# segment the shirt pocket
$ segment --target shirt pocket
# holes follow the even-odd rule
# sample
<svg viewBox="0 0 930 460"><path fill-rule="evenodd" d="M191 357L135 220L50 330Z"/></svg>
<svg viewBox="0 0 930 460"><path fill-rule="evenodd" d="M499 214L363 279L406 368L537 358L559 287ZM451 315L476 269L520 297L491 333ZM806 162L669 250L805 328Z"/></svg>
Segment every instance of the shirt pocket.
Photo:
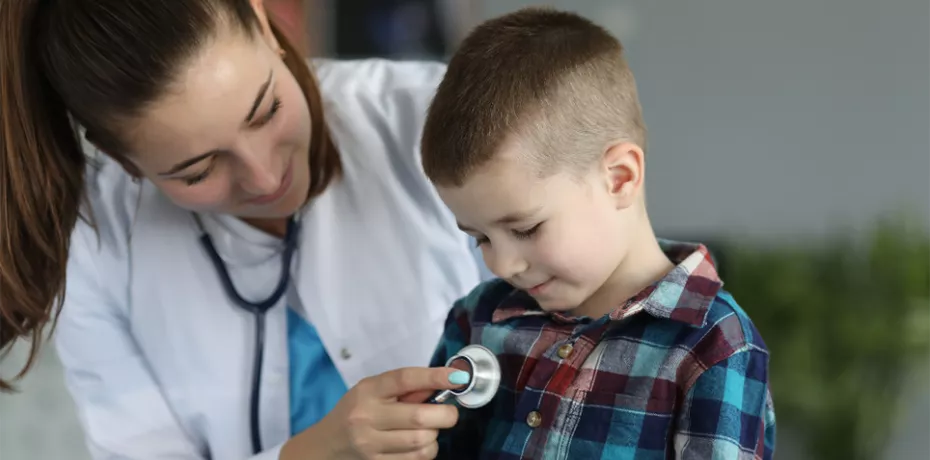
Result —
<svg viewBox="0 0 930 460"><path fill-rule="evenodd" d="M644 395L578 390L574 399L578 403L568 418L568 423L574 426L573 440L583 440L583 444L595 444L601 448L602 458L651 458L664 459L675 417L675 401L655 398Z"/></svg>

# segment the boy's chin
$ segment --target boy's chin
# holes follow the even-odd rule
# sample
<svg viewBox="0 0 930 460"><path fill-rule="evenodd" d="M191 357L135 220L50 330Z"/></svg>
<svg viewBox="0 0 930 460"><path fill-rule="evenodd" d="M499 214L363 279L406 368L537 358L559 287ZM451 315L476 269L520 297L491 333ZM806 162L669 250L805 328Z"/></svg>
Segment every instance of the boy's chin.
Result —
<svg viewBox="0 0 930 460"><path fill-rule="evenodd" d="M577 305L564 299L547 298L535 297L534 298L541 309L547 312L554 312L569 313L576 308Z"/></svg>
<svg viewBox="0 0 930 460"><path fill-rule="evenodd" d="M583 312L579 312L579 306L583 305L585 301L588 297L583 295L579 292L576 292L577 295L565 295L561 296L549 295L541 295L533 296L540 308L544 311L552 313L562 313L571 316L584 316Z"/></svg>

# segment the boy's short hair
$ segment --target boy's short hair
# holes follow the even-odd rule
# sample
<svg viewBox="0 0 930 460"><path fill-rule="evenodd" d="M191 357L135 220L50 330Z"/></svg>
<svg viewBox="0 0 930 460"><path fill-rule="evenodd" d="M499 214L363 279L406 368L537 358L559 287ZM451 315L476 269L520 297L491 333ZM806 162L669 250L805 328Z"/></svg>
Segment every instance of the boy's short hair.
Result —
<svg viewBox="0 0 930 460"><path fill-rule="evenodd" d="M461 186L473 171L489 161L504 141L516 140L528 152L542 176L567 166L578 172L587 170L612 141L630 141L645 149L646 133L634 78L625 58L622 44L603 28L578 15L546 8L526 8L482 23L465 38L452 58L428 112L421 145L425 172L435 184Z"/></svg>

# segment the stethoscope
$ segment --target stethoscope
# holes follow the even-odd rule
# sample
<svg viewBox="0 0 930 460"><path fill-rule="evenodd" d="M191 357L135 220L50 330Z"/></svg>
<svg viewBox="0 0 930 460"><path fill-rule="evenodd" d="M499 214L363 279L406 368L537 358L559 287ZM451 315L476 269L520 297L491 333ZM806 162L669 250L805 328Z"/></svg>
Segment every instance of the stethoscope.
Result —
<svg viewBox="0 0 930 460"><path fill-rule="evenodd" d="M432 397L427 400L428 403L441 404L453 396L462 407L470 409L476 409L484 406L493 400L499 387L501 376L501 372L498 360L495 354L487 348L480 345L473 344L465 347L447 360L445 366L468 372L470 376L468 384L463 388L452 390L444 390L434 393Z"/></svg>
<svg viewBox="0 0 930 460"><path fill-rule="evenodd" d="M282 257L282 267L277 286L271 295L263 301L257 302L251 302L243 298L235 288L225 264L219 255L210 237L197 214L192 214L201 232L200 242L206 251L218 274L224 289L232 301L239 307L255 315L255 338L250 397L250 432L253 454L256 455L262 451L262 446L259 425L259 402L265 335L265 322L266 314L283 296L289 283L291 262L296 249L300 225L296 216L288 220L284 240L284 249Z"/></svg>
<svg viewBox="0 0 930 460"><path fill-rule="evenodd" d="M255 342L250 397L250 432L253 456L263 451L259 426L259 402L265 334L265 315L283 296L289 283L291 261L296 248L300 225L297 217L288 220L284 240L284 250L282 256L282 269L277 286L268 298L260 302L251 302L241 297L232 281L225 264L219 255L210 237L197 214L192 214L201 232L200 242L206 251L216 270L226 293L237 306L253 314L256 320ZM437 391L426 402L433 404L441 404L454 397L459 404L466 408L473 409L479 408L489 403L494 397L499 387L501 372L496 355L488 349L479 345L468 345L447 360L446 366L469 372L470 378L468 384L461 389Z"/></svg>

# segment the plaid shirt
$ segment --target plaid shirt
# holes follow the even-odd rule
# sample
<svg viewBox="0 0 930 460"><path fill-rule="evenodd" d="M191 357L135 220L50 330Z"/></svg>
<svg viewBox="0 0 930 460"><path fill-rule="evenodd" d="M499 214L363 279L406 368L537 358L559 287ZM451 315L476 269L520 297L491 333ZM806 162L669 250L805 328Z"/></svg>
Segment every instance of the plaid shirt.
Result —
<svg viewBox="0 0 930 460"><path fill-rule="evenodd" d="M723 287L706 247L662 241L664 251L677 266L670 273L610 313L598 319L543 312L530 296L501 280L487 281L455 304L447 320L445 332L431 364L441 366L463 346L477 342L497 354L502 369L501 386L493 402L477 410L459 409L460 419L454 428L440 432L440 458L553 459L771 459L774 450L775 418L768 383L768 351L755 326Z"/></svg>

